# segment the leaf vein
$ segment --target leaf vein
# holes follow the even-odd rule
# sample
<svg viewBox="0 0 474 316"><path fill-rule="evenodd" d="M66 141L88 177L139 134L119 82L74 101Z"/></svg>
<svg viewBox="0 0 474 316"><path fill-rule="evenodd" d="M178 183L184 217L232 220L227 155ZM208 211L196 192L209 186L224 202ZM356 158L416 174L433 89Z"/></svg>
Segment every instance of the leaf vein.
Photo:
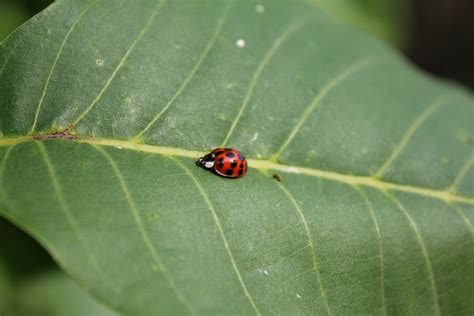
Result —
<svg viewBox="0 0 474 316"><path fill-rule="evenodd" d="M275 170L291 174L301 174L343 183L354 185L361 185L375 188L379 190L390 190L414 194L433 198L454 203L462 203L474 205L474 198L472 197L455 194L444 190L440 190L406 184L401 184L375 179L372 177L352 175L345 174L313 168L277 163L267 160L248 159L249 167L260 170ZM140 152L145 152L167 156L177 156L195 159L206 154L205 152L189 150L185 149L139 143L123 140L101 138L79 137L71 141L78 143L85 143L93 145L100 145L110 147L120 147L124 149ZM22 136L14 138L0 138L0 147L8 146L24 142L35 141L33 137L29 136Z"/></svg>
<svg viewBox="0 0 474 316"><path fill-rule="evenodd" d="M471 155L471 156L465 163L462 167L458 174L453 181L453 182L446 190L446 191L454 193L456 191L457 187L461 182L464 177L468 172L474 165L474 155Z"/></svg>
<svg viewBox="0 0 474 316"><path fill-rule="evenodd" d="M295 32L299 29L304 26L307 21L303 20L298 23L296 23L288 28L277 37L270 48L265 54L260 61L247 89L247 91L242 104L226 135L222 144L222 147L225 147L229 139L240 119L247 106L262 72L272 57L275 53L288 38Z"/></svg>
<svg viewBox="0 0 474 316"><path fill-rule="evenodd" d="M5 186L4 173L6 162L10 153L16 145L17 144L13 144L7 149L4 156L2 160L2 163L0 167L0 190L5 200L7 200L7 194Z"/></svg>
<svg viewBox="0 0 474 316"><path fill-rule="evenodd" d="M99 1L95 0L82 11L75 20L66 34L60 45L58 52L55 58L51 67L44 85L42 93L37 106L33 123L29 133L32 134L35 130L44 99L45 99L49 85L51 79L57 65L59 59L63 51L66 42L73 31L78 24L81 19L89 10L93 6Z"/></svg>
<svg viewBox="0 0 474 316"><path fill-rule="evenodd" d="M381 296L383 315L387 315L387 309L385 300L385 288L384 253L382 237L379 224L372 205L367 195L364 190L363 190L358 186L353 186L356 190L362 197L366 205L372 220L376 234L378 245L380 256L379 255L380 265L380 276Z"/></svg>
<svg viewBox="0 0 474 316"><path fill-rule="evenodd" d="M322 297L325 305L326 310L328 315L331 315L331 313L328 302L327 296L322 283L317 261L316 254L316 250L313 239L314 239L311 232L307 221L303 211L289 190L279 182L276 182L279 187L289 199L293 205L297 214L298 214L304 226L306 236L307 236L310 248L310 252L312 257L313 269L315 273L317 283Z"/></svg>
<svg viewBox="0 0 474 316"><path fill-rule="evenodd" d="M7 64L8 64L11 57L13 55L17 48L20 43L20 41L18 41L11 50L8 54L3 63L1 67L0 68L0 78L3 74L3 72ZM4 47L0 47L3 48L4 50Z"/></svg>
<svg viewBox="0 0 474 316"><path fill-rule="evenodd" d="M435 278L434 273L429 255L424 241L419 230L419 229L414 220L410 215L407 210L399 200L394 196L387 192L383 192L397 207L403 214L408 221L410 226L414 232L417 240L421 248L423 257L424 257L427 268L428 275L431 286L432 293L436 315L441 315L440 309Z"/></svg>
<svg viewBox="0 0 474 316"><path fill-rule="evenodd" d="M91 146L95 149L106 159L114 171L116 177L119 181L121 188L124 193L130 211L141 235L143 241L151 256L166 279L170 287L175 294L179 301L183 304L190 314L196 314L192 307L189 305L184 297L178 289L176 283L168 270L160 258L142 221L139 210L137 208L130 192L127 184L118 166L113 158L103 149L97 146Z"/></svg>
<svg viewBox="0 0 474 316"><path fill-rule="evenodd" d="M451 203L447 204L455 210L455 211L461 218L469 229L471 233L473 236L474 238L474 228L470 220L469 219L459 207Z"/></svg>
<svg viewBox="0 0 474 316"><path fill-rule="evenodd" d="M37 142L38 147L41 155L47 167L48 173L49 173L54 190L56 193L57 200L64 214L69 225L72 229L74 234L79 242L79 244L83 250L86 255L88 259L92 264L94 268L99 272L103 270L99 263L88 246L82 233L79 228L67 202L60 183L58 178L56 174L56 171L52 163L45 147L41 142Z"/></svg>
<svg viewBox="0 0 474 316"><path fill-rule="evenodd" d="M95 106L102 97L105 92L108 88L118 73L122 68L124 66L125 62L136 46L142 38L148 31L151 25L154 21L160 11L161 7L167 0L163 0L159 1L146 23L144 27L138 35L133 41L116 67L99 93L89 106L79 116L71 125L76 126Z"/></svg>
<svg viewBox="0 0 474 316"><path fill-rule="evenodd" d="M386 170L396 159L402 152L413 136L421 125L430 117L435 113L444 105L448 103L447 101L450 97L444 96L435 99L435 101L429 106L419 115L416 117L406 131L399 143L394 149L390 155L381 166L377 172L372 177L378 178L382 177Z"/></svg>
<svg viewBox="0 0 474 316"><path fill-rule="evenodd" d="M223 241L225 249L231 262L234 271L242 288L245 295L248 299L252 307L257 315L261 315L258 308L255 303L253 298L246 285L243 279L233 254L231 250L223 229L221 222L208 195L200 183L194 175L190 171L187 167L178 160L171 156L170 158L186 173L193 182L196 187L205 201L216 225L218 229L220 235Z"/></svg>
<svg viewBox="0 0 474 316"><path fill-rule="evenodd" d="M214 45L217 38L223 26L229 11L234 0L229 1L220 17L219 18L214 31L211 37L199 58L189 74L182 83L171 99L167 103L159 113L155 115L153 119L142 130L132 137L132 140L138 141L156 122L169 108L174 102L181 94L194 77L197 72L200 68L203 62L209 54L210 51Z"/></svg>
<svg viewBox="0 0 474 316"><path fill-rule="evenodd" d="M303 113L284 142L274 155L272 155L272 161L276 161L280 157L287 147L298 133L306 121L309 117L316 109L320 104L323 98L337 86L346 79L353 74L367 67L372 66L376 64L384 62L384 60L379 58L375 58L366 58L355 62L346 68L341 72L334 78L326 83Z"/></svg>

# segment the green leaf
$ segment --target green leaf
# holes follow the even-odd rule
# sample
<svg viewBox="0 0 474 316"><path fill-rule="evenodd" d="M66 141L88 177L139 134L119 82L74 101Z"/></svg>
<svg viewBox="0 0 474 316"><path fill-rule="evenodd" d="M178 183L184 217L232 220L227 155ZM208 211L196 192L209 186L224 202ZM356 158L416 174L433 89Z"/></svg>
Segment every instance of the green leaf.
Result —
<svg viewBox="0 0 474 316"><path fill-rule="evenodd" d="M11 293L7 296L8 300L5 304L0 304L0 309L3 315L28 316L83 316L87 315L96 316L112 316L117 314L110 311L96 302L83 292L74 282L61 272L56 270L37 275L30 279L25 279L17 283L10 289Z"/></svg>
<svg viewBox="0 0 474 316"><path fill-rule="evenodd" d="M474 189L473 180L473 99L465 91L422 75L380 42L332 20L311 3L264 1L63 1L58 1L15 32L1 47L0 58L0 148L1 214L39 240L65 270L96 297L126 315L237 314L472 314ZM196 166L195 159L216 146L234 146L249 157L249 175L239 180L223 179ZM280 174L282 183L271 177Z"/></svg>

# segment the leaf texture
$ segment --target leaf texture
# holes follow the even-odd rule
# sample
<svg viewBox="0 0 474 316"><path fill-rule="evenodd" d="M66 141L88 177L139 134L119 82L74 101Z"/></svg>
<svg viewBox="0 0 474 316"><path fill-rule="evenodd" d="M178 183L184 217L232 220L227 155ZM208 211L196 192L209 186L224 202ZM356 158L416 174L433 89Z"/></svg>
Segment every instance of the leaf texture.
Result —
<svg viewBox="0 0 474 316"><path fill-rule="evenodd" d="M100 300L125 315L246 314L362 314L473 314L474 159L472 146L474 109L471 95L456 87L426 77L382 44L325 16L315 4L305 2L245 1L60 0L14 32L0 47L0 214L39 240L66 271ZM195 166L195 159L216 146L236 147L249 158L249 176L235 181L218 177ZM280 183L271 177L276 173L283 177Z"/></svg>

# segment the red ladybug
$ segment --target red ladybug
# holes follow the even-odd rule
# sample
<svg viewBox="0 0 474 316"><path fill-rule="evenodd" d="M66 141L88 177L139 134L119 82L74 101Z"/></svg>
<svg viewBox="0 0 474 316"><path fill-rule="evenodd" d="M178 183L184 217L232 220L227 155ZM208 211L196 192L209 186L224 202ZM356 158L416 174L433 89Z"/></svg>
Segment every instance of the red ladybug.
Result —
<svg viewBox="0 0 474 316"><path fill-rule="evenodd" d="M245 175L247 171L247 162L244 156L235 149L231 148L216 148L208 154L203 157L199 158L196 162L197 165L214 172L224 177L233 178L237 178L241 177Z"/></svg>

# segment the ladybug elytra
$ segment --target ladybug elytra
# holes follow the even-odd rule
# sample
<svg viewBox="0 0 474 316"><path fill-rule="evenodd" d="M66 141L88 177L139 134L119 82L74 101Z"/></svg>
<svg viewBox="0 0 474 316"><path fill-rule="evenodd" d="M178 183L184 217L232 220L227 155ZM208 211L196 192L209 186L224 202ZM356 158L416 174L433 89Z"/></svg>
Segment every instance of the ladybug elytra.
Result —
<svg viewBox="0 0 474 316"><path fill-rule="evenodd" d="M216 148L208 154L203 157L199 158L196 162L197 165L214 172L224 177L233 178L237 178L241 177L245 175L247 171L247 162L244 156L235 149L231 148Z"/></svg>

